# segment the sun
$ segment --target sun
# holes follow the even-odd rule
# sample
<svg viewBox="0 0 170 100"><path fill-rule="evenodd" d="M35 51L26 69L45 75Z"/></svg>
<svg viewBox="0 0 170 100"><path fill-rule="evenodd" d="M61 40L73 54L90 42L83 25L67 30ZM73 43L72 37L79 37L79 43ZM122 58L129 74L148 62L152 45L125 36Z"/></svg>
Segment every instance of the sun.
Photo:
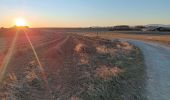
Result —
<svg viewBox="0 0 170 100"><path fill-rule="evenodd" d="M26 26L27 25L25 20L23 18L19 18L15 20L15 25L18 26Z"/></svg>

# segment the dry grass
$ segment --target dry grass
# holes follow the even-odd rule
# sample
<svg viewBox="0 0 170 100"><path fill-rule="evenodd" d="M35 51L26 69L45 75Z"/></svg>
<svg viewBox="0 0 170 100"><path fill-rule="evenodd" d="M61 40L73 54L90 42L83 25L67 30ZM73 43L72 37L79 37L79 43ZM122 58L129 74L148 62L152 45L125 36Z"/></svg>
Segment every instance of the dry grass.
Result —
<svg viewBox="0 0 170 100"><path fill-rule="evenodd" d="M100 32L102 33L97 36L103 38L107 39L122 38L133 39L142 40L155 42L162 43L168 45L170 45L170 35L161 35L161 33L159 34L153 34L155 33L151 34L143 34L139 32L138 34L131 34L130 32L128 33L124 32L123 34L123 32L119 33L113 32ZM87 33L86 36L92 37L96 37L97 35L94 33Z"/></svg>
<svg viewBox="0 0 170 100"><path fill-rule="evenodd" d="M141 98L141 90L138 88L144 81L142 77L144 73L144 68L142 64L142 58L140 52L141 51L128 43L123 43L119 41L110 41L105 39L84 37L76 35L60 35L54 37L62 37L54 42L37 47L36 50L42 64L47 75L47 80L49 84L49 88L52 90L51 93L55 100L114 100L121 100L125 98L128 100L136 100L136 98ZM50 100L48 95L43 94L48 94L43 83L42 77L37 66L36 62L32 61L36 58L32 57L32 52L28 50L26 54L24 51L24 55L14 55L15 59L13 59L8 68L8 74L12 74L6 78L6 84L1 85L3 90L0 90L1 93L11 94L5 97L15 98L17 100ZM13 88L11 93L11 88ZM30 63L27 62L31 61Z"/></svg>
<svg viewBox="0 0 170 100"><path fill-rule="evenodd" d="M118 49L112 48L107 48L107 47L103 45L104 46L97 46L96 49L98 53L103 54L109 53L110 54L113 56L116 54L117 50Z"/></svg>
<svg viewBox="0 0 170 100"><path fill-rule="evenodd" d="M3 89L3 91L1 98L3 98L5 100L30 100L34 99L34 95L35 96L37 100L40 100L42 92L43 93L47 94L45 93L47 92L43 90L45 86L44 87L44 83L40 74L41 73L37 66L37 64L33 61L34 62L30 62L28 66L23 73L25 73L25 76L23 78L19 79L17 78L16 74L12 73L9 73L8 77L5 80L2 85L4 86L1 89L1 93ZM48 97L47 98L48 100Z"/></svg>
<svg viewBox="0 0 170 100"><path fill-rule="evenodd" d="M76 45L74 50L77 52L81 52L85 47L85 45L81 43L80 43Z"/></svg>
<svg viewBox="0 0 170 100"><path fill-rule="evenodd" d="M133 50L133 46L131 45L127 42L121 42L121 44L116 46L118 46L118 47L123 49L129 51ZM120 46L121 45L123 46Z"/></svg>
<svg viewBox="0 0 170 100"><path fill-rule="evenodd" d="M123 72L123 70L117 67L113 67L111 68L106 66L102 66L98 68L97 68L95 72L96 72L96 76L106 80L112 77L116 77L117 76L121 73Z"/></svg>
<svg viewBox="0 0 170 100"><path fill-rule="evenodd" d="M80 98L76 96L73 96L69 99L72 100L82 100L84 99L80 99Z"/></svg>

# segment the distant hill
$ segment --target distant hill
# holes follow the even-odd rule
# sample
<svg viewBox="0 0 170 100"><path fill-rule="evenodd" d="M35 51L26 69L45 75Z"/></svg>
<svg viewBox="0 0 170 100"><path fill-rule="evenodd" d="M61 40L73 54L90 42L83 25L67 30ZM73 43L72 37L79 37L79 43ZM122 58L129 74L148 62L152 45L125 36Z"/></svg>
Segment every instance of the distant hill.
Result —
<svg viewBox="0 0 170 100"><path fill-rule="evenodd" d="M170 25L166 25L158 24L149 24L151 25L146 25L146 28L143 29L143 31L155 31L166 32L170 32Z"/></svg>
<svg viewBox="0 0 170 100"><path fill-rule="evenodd" d="M149 24L145 26L150 27L152 26L153 27L166 27L170 28L170 25L158 24Z"/></svg>

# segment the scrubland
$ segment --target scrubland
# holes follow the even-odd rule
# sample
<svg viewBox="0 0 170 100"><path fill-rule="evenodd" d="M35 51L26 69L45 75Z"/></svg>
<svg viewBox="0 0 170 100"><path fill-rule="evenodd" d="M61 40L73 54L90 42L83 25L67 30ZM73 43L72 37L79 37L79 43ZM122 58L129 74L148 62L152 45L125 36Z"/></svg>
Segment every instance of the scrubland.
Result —
<svg viewBox="0 0 170 100"><path fill-rule="evenodd" d="M23 37L19 37L16 48L11 60L8 66L0 88L0 98L3 98L5 100L140 100L144 99L143 93L144 89L145 81L145 68L143 62L143 57L139 49L132 45L127 42L123 42L118 40L111 41L107 39L103 39L98 37L90 37L82 36L74 34L60 34L54 31L50 32L44 36L42 31L38 31L34 34L40 34L34 37L29 36L32 41L45 73L45 77L39 68L39 65L29 45ZM19 41L23 40L24 42ZM22 48L20 47L25 46Z"/></svg>

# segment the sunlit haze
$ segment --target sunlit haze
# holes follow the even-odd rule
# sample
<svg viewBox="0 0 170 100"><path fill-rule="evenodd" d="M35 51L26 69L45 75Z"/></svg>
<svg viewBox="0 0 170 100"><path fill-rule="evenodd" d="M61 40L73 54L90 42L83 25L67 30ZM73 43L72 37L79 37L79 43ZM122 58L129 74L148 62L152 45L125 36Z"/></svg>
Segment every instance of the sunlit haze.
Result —
<svg viewBox="0 0 170 100"><path fill-rule="evenodd" d="M17 20L16 18L15 25L18 26L27 26L26 21L22 18L18 18Z"/></svg>
<svg viewBox="0 0 170 100"><path fill-rule="evenodd" d="M110 26L124 24L129 25L152 24L169 24L170 22L170 13L168 13L170 10L170 0L1 0L0 3L0 13L1 11L0 18L0 27L10 27L14 25L13 21L16 17L21 16L28 20L31 27L75 27L98 26Z"/></svg>

